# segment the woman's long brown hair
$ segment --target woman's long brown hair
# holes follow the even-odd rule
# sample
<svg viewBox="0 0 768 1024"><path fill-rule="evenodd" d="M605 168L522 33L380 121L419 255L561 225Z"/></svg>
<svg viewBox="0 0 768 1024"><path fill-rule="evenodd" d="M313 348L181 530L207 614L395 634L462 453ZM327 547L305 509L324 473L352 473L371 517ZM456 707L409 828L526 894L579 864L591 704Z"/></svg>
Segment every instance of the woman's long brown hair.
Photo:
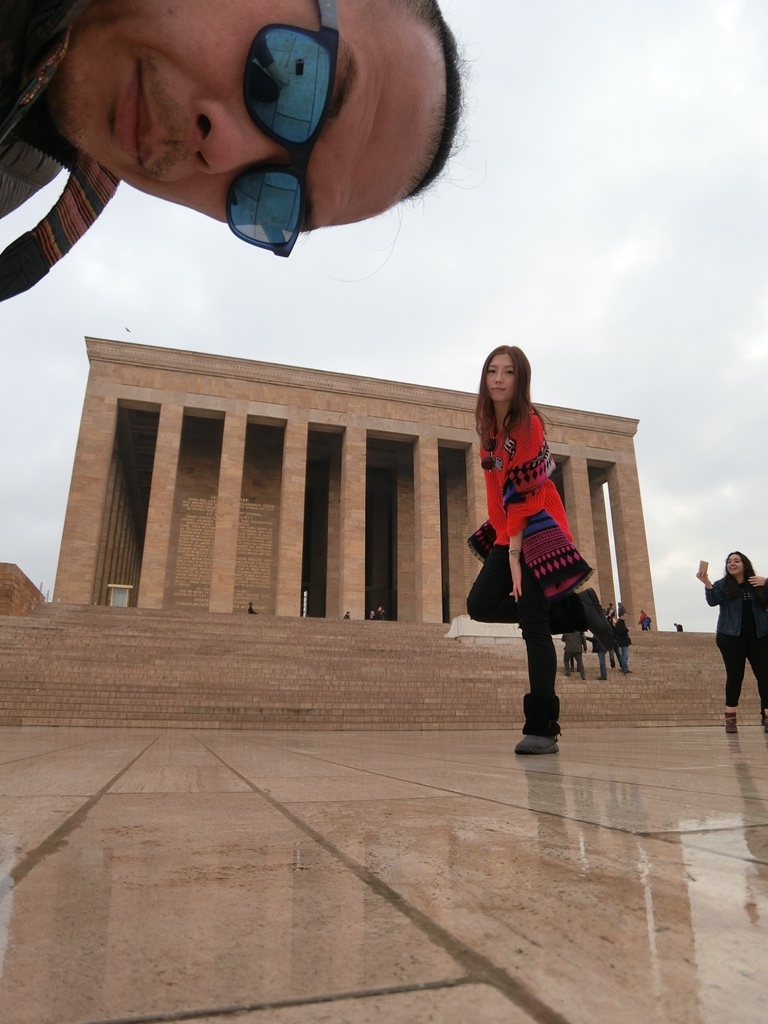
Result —
<svg viewBox="0 0 768 1024"><path fill-rule="evenodd" d="M725 564L725 574L722 580L725 594L728 598L741 597L741 587L727 570L727 563L732 554L737 554L740 558L744 567L744 582L748 582L749 578L756 575L755 571L750 559L739 550L730 552L726 557ZM753 586L753 590L758 604L764 609L768 604L768 587Z"/></svg>
<svg viewBox="0 0 768 1024"><path fill-rule="evenodd" d="M535 413L543 421L541 415L532 403L530 394L531 374L530 362L520 347L502 345L494 349L488 356L483 365L475 413L477 433L482 441L494 435L495 413L494 406L488 389L487 372L491 363L498 355L505 354L511 357L515 373L515 386L513 398L503 424L496 424L497 431L508 431L516 427L531 413Z"/></svg>

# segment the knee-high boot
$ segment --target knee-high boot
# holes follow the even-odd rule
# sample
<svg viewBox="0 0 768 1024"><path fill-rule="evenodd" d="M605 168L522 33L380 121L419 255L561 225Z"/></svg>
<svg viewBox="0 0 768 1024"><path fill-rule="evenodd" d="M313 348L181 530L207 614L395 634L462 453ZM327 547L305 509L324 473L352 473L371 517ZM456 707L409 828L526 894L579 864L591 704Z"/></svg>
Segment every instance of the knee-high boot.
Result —
<svg viewBox="0 0 768 1024"><path fill-rule="evenodd" d="M525 722L522 732L527 735L548 736L558 736L561 732L558 720L560 703L558 696L554 693L549 694L529 693L524 696L524 708Z"/></svg>

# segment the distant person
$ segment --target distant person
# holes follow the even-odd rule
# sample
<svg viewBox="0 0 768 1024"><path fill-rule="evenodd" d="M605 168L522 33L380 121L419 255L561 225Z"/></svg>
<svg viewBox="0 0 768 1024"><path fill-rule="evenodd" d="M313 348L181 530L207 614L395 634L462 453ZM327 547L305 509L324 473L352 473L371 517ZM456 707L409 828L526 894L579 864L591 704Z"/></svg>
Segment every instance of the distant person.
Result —
<svg viewBox="0 0 768 1024"><path fill-rule="evenodd" d="M704 584L706 601L711 607L720 606L716 630L716 642L722 656L726 672L725 691L725 732L737 733L737 710L740 698L746 663L748 660L756 679L761 705L761 719L764 730L768 733L768 623L766 577L756 575L750 559L740 551L733 551L726 557L724 577L712 583L707 572L699 572L695 575Z"/></svg>
<svg viewBox="0 0 768 1024"><path fill-rule="evenodd" d="M583 632L576 631L573 631L563 634L562 639L564 646L564 661L565 675L570 676L574 667L574 663L582 680L586 680L582 654L587 651L587 644Z"/></svg>
<svg viewBox="0 0 768 1024"><path fill-rule="evenodd" d="M373 621L376 617L375 612L372 608L369 614L369 620Z"/></svg>
<svg viewBox="0 0 768 1024"><path fill-rule="evenodd" d="M379 620L387 620L387 614L382 606L378 606L375 617Z"/></svg>
<svg viewBox="0 0 768 1024"><path fill-rule="evenodd" d="M617 640L616 628L617 620L617 614L615 608L612 608L610 615L608 617L612 632L612 639L608 649L610 658L610 664L611 668L615 668L617 659L621 658Z"/></svg>
<svg viewBox="0 0 768 1024"><path fill-rule="evenodd" d="M606 617L611 621L615 616L615 607L612 602L610 602L605 610Z"/></svg>
<svg viewBox="0 0 768 1024"><path fill-rule="evenodd" d="M683 628L682 624L676 623L674 623L675 630L678 632L683 632Z"/></svg>
<svg viewBox="0 0 768 1024"><path fill-rule="evenodd" d="M575 547L559 492L550 478L554 468L540 414L530 399L531 366L524 352L516 346L497 346L484 360L475 412L486 487L488 519L469 539L471 549L484 563L467 598L467 613L478 622L519 622L526 649L529 689L523 700L524 718L523 737L514 749L516 754L557 754L560 704L555 687L558 660L551 634L588 629L608 632L608 625L594 590L575 592L592 572ZM561 622L560 629L552 630L556 617Z"/></svg>
<svg viewBox="0 0 768 1024"><path fill-rule="evenodd" d="M344 615L343 618L345 620L350 620L351 618L350 612L351 611L347 610Z"/></svg>
<svg viewBox="0 0 768 1024"><path fill-rule="evenodd" d="M616 625L616 639L619 655L619 661L623 674L630 674L628 667L629 650L631 640L626 622L627 612L620 613Z"/></svg>
<svg viewBox="0 0 768 1024"><path fill-rule="evenodd" d="M253 607L253 606L252 602L249 602L247 612L251 615L256 615L257 613Z"/></svg>
<svg viewBox="0 0 768 1024"><path fill-rule="evenodd" d="M599 676L600 680L607 680L606 653L606 649L596 636L589 637L591 643L593 652L597 655L599 663L600 674ZM613 668L614 666L613 653L611 651L611 662Z"/></svg>
<svg viewBox="0 0 768 1024"><path fill-rule="evenodd" d="M650 631L652 622L651 618L645 611L641 610L639 618L638 623L643 631Z"/></svg>

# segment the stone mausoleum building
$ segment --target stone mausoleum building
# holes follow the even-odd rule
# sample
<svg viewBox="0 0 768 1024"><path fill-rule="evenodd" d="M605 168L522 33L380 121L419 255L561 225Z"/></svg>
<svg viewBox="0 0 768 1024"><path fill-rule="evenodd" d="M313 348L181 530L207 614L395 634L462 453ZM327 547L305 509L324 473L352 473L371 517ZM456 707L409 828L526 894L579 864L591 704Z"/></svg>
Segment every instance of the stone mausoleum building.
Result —
<svg viewBox="0 0 768 1024"><path fill-rule="evenodd" d="M473 394L226 357L87 338L90 367L53 600L83 604L121 604L149 608L244 612L251 601L256 611L284 616L363 617L381 604L390 618L408 622L446 622L465 611L465 598L479 567L466 545L466 537L486 518L484 483L477 453ZM539 405L547 421L547 432L558 467L555 475L579 549L596 570L592 583L605 605L620 596L632 616L642 608L656 619L634 447L637 420ZM613 579L612 544L619 578Z"/></svg>

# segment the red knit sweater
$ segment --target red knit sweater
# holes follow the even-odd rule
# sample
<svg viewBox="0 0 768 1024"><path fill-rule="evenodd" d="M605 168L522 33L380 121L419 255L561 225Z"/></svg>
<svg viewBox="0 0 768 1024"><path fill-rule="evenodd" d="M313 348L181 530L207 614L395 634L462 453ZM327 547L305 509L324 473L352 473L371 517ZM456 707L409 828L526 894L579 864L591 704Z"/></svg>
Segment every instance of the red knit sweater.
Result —
<svg viewBox="0 0 768 1024"><path fill-rule="evenodd" d="M544 439L542 423L537 414L532 414L508 434L498 435L496 449L493 454L497 461L493 469L484 471L486 486L489 519L496 532L496 545L508 546L510 538L516 536L525 526L529 517L543 510L549 513L572 541L565 509L555 486L549 478L529 490L524 481L524 467L539 455ZM481 457L487 455L483 450Z"/></svg>

